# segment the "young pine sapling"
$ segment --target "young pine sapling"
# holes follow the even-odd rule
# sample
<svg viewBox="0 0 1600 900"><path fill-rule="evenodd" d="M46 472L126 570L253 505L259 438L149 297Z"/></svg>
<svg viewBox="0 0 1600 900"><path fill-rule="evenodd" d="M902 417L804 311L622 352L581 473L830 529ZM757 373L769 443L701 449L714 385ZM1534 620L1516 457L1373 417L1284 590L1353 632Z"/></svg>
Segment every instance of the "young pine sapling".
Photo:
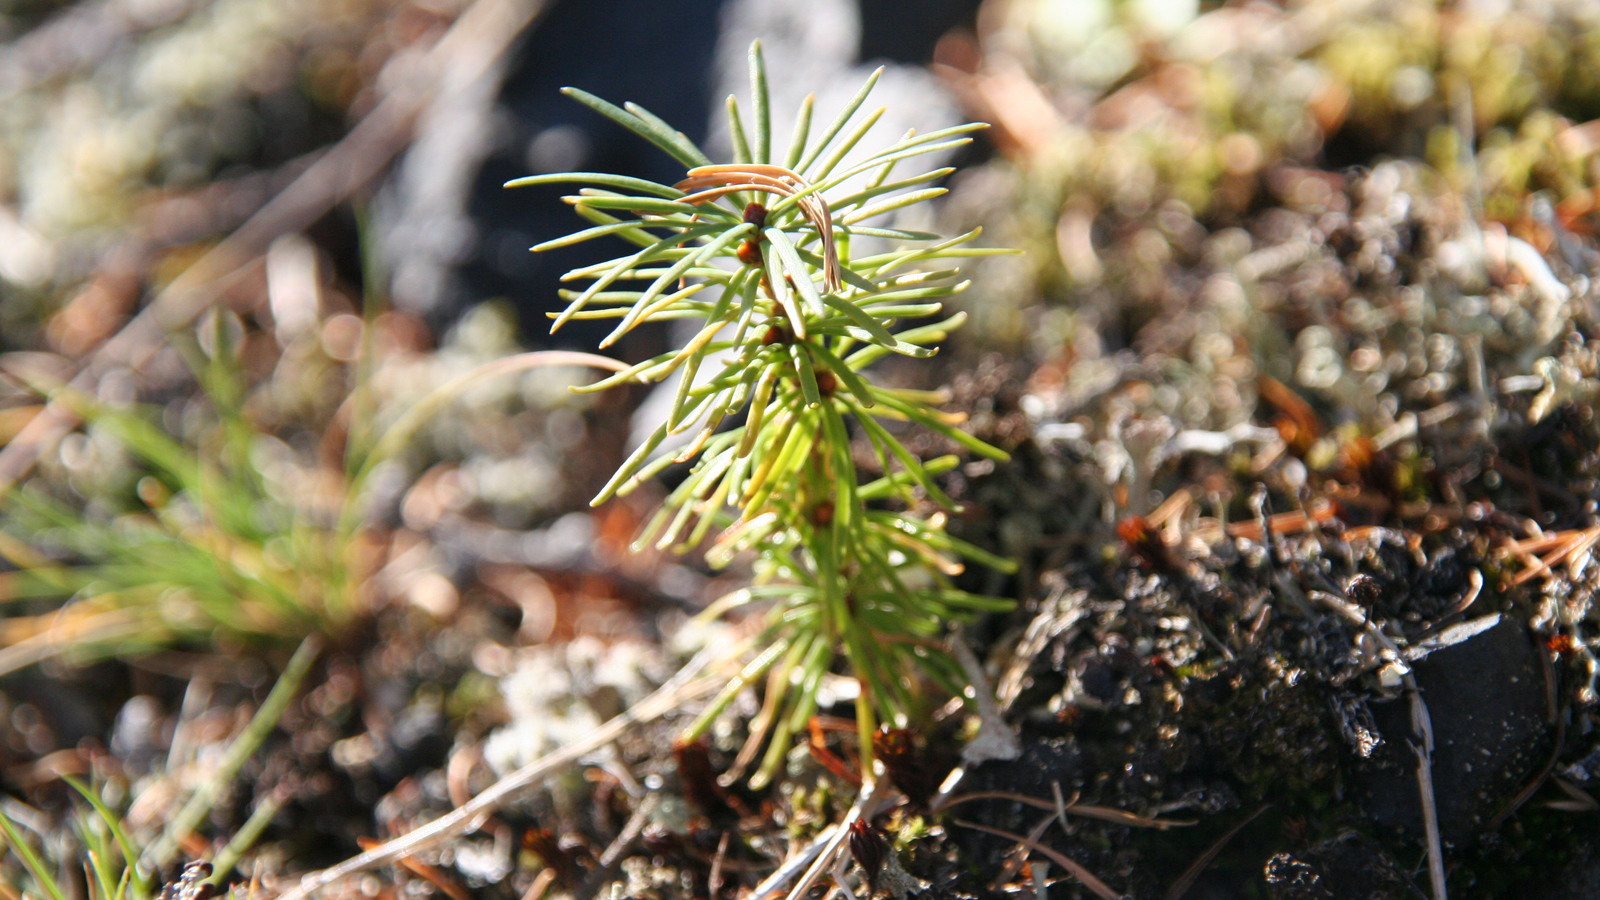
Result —
<svg viewBox="0 0 1600 900"><path fill-rule="evenodd" d="M682 134L636 104L619 107L575 88L565 93L657 146L686 167L685 178L672 186L601 173L563 173L516 179L507 186L561 183L586 185L566 200L591 226L533 248L539 251L608 236L628 241L632 252L566 274L588 286L560 292L568 306L554 317L552 331L575 319L616 319L602 349L647 321L690 319L699 326L686 345L627 368L582 390L678 378L669 415L621 466L593 503L628 493L675 463L694 463L635 544L686 550L712 538L705 559L716 568L753 553L754 584L715 603L708 615L761 601L772 605L754 657L689 730L690 739L702 733L742 688L765 676L766 700L735 768L742 771L764 743L769 748L753 783L766 783L817 707L818 688L841 652L861 687L856 709L865 777L871 778L872 736L879 721L903 727L918 708L916 672L960 696L968 679L943 646L947 625L978 613L1010 608L1010 601L970 594L953 586L963 558L1009 572L1013 563L946 534L942 510L958 509L934 480L958 463L956 456L919 460L880 420L909 421L949 438L978 456L1003 461L1007 454L957 429L959 417L938 411L939 395L875 385L862 371L889 353L924 359L965 319L963 313L896 331L903 323L941 314L941 300L968 286L945 260L1008 252L970 246L978 231L951 238L866 224L880 216L939 196L947 167L892 180L898 162L964 145L979 123L914 134L849 164L845 161L884 110L858 115L877 78L876 72L821 134L811 135L812 97L805 98L787 151L774 153L764 64L758 43L749 51L754 125L749 132L733 97L727 106L735 162L716 165ZM885 475L861 484L851 452L852 433L866 439ZM899 249L854 257L850 242L857 237L881 238Z"/></svg>

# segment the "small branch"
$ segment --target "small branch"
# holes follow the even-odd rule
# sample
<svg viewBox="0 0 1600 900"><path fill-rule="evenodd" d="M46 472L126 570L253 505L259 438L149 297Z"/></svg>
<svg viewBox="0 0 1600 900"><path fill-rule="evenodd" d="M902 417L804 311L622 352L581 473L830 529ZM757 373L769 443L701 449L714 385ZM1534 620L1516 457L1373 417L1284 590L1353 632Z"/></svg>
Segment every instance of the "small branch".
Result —
<svg viewBox="0 0 1600 900"><path fill-rule="evenodd" d="M656 795L649 795L640 803L617 836L607 847L598 860L598 867L586 879L577 896L585 898L595 898L599 890L610 877L613 869L625 853L642 832L656 806Z"/></svg>
<svg viewBox="0 0 1600 900"><path fill-rule="evenodd" d="M719 841L707 882L707 893L709 900L717 900L723 884L722 871L729 842L732 832L724 831Z"/></svg>
<svg viewBox="0 0 1600 900"><path fill-rule="evenodd" d="M756 887L746 900L774 900L786 890L787 884L811 865L831 842L840 829L838 825L830 825L825 828L800 852L790 857Z"/></svg>
<svg viewBox="0 0 1600 900"><path fill-rule="evenodd" d="M547 867L541 870L520 900L541 900L550 887L555 881L557 877L555 870Z"/></svg>
<svg viewBox="0 0 1600 900"><path fill-rule="evenodd" d="M1007 800L1045 810L1058 810L1066 814L1101 820L1125 827L1153 828L1162 830L1172 827L1191 826L1197 824L1197 820L1182 820L1151 818L1108 807L1070 803L1059 803L1016 793L1001 791L978 791L950 797L941 805L941 809L980 799L994 799Z"/></svg>
<svg viewBox="0 0 1600 900"><path fill-rule="evenodd" d="M1025 839L1021 840L1013 850L1007 854L1010 858L1006 861L1001 871L989 884L989 890L999 892L1014 877L1027 858L1027 852L1018 853L1015 851L1025 851L1038 843L1039 839L1051 824L1059 820L1063 823L1063 831L1065 831L1065 819L1057 812L1042 819L1029 833Z"/></svg>
<svg viewBox="0 0 1600 900"><path fill-rule="evenodd" d="M849 886L842 858L835 860L831 872L838 890L843 896L845 900L859 900Z"/></svg>
<svg viewBox="0 0 1600 900"><path fill-rule="evenodd" d="M100 613L76 614L71 606L53 615L58 621L49 628L0 649L0 677L80 647L110 642L146 632L146 626L122 611Z"/></svg>
<svg viewBox="0 0 1600 900"><path fill-rule="evenodd" d="M1528 800L1549 778L1560 756L1565 741L1565 722L1558 718L1556 724L1557 733L1550 757L1542 768L1506 805L1486 826L1485 832L1494 832Z"/></svg>
<svg viewBox="0 0 1600 900"><path fill-rule="evenodd" d="M1404 690L1410 699L1413 731L1421 738L1421 745L1413 743L1412 748L1417 757L1416 774L1423 815L1433 900L1448 900L1438 817L1431 772L1431 757L1434 747L1434 738L1429 714L1413 672L1406 664L1400 677ZM1373 623L1365 611L1344 599L1322 591L1311 591L1310 596L1351 622L1364 628L1397 663L1404 665L1405 656L1391 638ZM1471 587L1458 608L1463 611L1475 601L1482 587L1482 576L1474 570Z"/></svg>

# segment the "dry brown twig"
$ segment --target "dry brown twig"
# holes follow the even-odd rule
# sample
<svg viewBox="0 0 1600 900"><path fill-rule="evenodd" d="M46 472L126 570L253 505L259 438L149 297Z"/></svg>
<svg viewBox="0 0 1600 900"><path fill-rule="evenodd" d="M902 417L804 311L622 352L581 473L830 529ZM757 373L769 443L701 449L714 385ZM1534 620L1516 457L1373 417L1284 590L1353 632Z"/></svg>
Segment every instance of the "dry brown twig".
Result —
<svg viewBox="0 0 1600 900"><path fill-rule="evenodd" d="M396 861L398 865L428 882L452 900L471 900L471 895L456 881L437 867L411 857L405 857ZM358 842L361 848L371 850L382 843L372 838L359 838Z"/></svg>
<svg viewBox="0 0 1600 900"><path fill-rule="evenodd" d="M1588 559L1588 553L1600 540L1600 525L1586 528L1540 534L1520 541L1509 541L1503 546L1524 564L1524 569L1513 578L1511 584L1516 586L1540 576L1554 577L1554 567L1565 563L1575 571Z"/></svg>
<svg viewBox="0 0 1600 900"><path fill-rule="evenodd" d="M882 780L869 780L842 821L824 828L806 847L794 853L775 871L762 881L744 900L798 900L808 892L822 874L832 871L845 847L853 822L869 820L886 804L892 792L886 789ZM786 892L787 885L798 876L800 880Z"/></svg>
<svg viewBox="0 0 1600 900"><path fill-rule="evenodd" d="M53 657L74 646L113 641L140 633L145 627L136 618L124 612L96 610L79 606L68 606L54 612L20 621L7 620L5 645L0 648L0 677ZM19 638L12 636L26 628L32 629L33 633Z"/></svg>
<svg viewBox="0 0 1600 900"><path fill-rule="evenodd" d="M1062 820L1059 812L1054 812L1037 823L1030 831L1025 841L1019 842L1014 849L1006 854L1008 858L1000 873L989 882L990 891L1001 891L1012 879L1028 858L1027 850L1034 845L1054 821Z"/></svg>

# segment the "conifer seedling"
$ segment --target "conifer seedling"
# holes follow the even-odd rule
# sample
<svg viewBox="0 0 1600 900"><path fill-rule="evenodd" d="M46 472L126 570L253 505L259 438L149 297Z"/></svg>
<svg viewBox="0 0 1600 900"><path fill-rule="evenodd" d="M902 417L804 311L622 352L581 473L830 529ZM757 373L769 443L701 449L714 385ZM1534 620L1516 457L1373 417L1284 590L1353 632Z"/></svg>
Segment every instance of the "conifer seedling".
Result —
<svg viewBox="0 0 1600 900"><path fill-rule="evenodd" d="M977 230L951 238L871 224L880 216L940 196L949 167L895 178L898 163L966 144L980 123L915 134L846 162L884 110L861 113L877 72L818 135L811 132L813 97L805 98L787 151L775 153L765 71L759 42L749 50L752 110L750 131L733 96L726 101L734 161L717 165L681 133L634 103L620 107L573 87L563 92L665 151L686 169L673 186L605 173L563 173L516 179L506 186L564 183L583 186L564 199L590 226L532 249L539 251L599 238L626 240L630 253L567 273L566 308L553 316L552 331L575 319L616 320L603 349L646 321L689 319L699 325L690 341L581 390L678 379L669 415L621 466L593 503L631 492L675 463L693 464L634 545L686 551L710 539L705 558L715 568L752 554L754 583L712 605L709 616L754 603L768 604L767 623L751 660L689 730L687 738L701 734L741 689L766 677L765 702L736 768L742 771L764 744L768 749L752 784L765 784L816 709L823 677L842 662L861 685L856 707L865 777L871 778L871 738L879 722L903 727L922 707L915 686L925 677L958 697L969 688L965 674L944 648L948 625L1012 603L955 588L963 559L1008 572L1014 564L945 533L945 512L958 509L934 479L959 464L955 455L922 461L883 422L908 422L947 437L977 456L1003 461L1008 455L958 429L960 418L938 410L939 395L880 386L864 369L889 353L924 359L965 319L961 313L942 318L941 300L968 287L948 260L1009 252L972 246ZM869 445L885 474L862 484L851 451L852 435ZM882 239L895 249L853 256L850 241L860 236Z"/></svg>

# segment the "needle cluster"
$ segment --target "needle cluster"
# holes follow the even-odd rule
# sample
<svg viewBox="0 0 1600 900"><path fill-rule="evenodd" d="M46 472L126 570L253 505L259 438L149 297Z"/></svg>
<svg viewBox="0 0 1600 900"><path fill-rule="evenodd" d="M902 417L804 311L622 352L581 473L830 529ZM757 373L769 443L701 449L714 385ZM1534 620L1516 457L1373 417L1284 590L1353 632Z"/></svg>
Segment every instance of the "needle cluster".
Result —
<svg viewBox="0 0 1600 900"><path fill-rule="evenodd" d="M821 134L811 135L812 97L805 98L790 145L780 158L772 149L767 83L759 43L750 48L753 126L748 133L734 97L727 100L735 162L717 165L680 133L636 104L618 107L577 89L564 92L652 143L685 165L686 176L674 186L602 173L567 173L518 179L507 186L560 182L586 185L565 199L591 226L533 249L541 250L609 236L633 244L632 252L564 276L588 285L561 293L568 306L554 317L553 330L574 319L616 319L603 348L646 321L693 319L701 325L686 345L632 366L585 390L678 377L670 414L618 470L593 502L628 493L677 462L694 466L645 529L637 545L685 551L711 539L705 557L715 568L753 554L754 583L713 605L712 615L757 602L771 607L758 653L692 730L703 730L739 690L765 676L767 698L737 767L742 772L764 744L768 749L755 781L765 782L816 708L820 683L842 661L861 684L856 713L866 755L878 720L900 725L926 708L918 688L923 677L960 696L967 680L943 648L947 625L977 613L1008 608L1010 602L966 593L951 582L966 559L1009 572L1011 563L946 534L943 511L958 509L934 479L959 463L955 455L921 461L894 434L905 421L939 433L979 456L1003 461L1007 454L959 430L960 418L937 410L940 395L879 386L863 370L889 353L926 359L965 316L941 317L941 300L968 287L948 260L1005 252L969 246L977 231L953 238L868 224L883 215L939 196L947 167L891 180L899 162L966 144L979 123L916 134L845 163L884 110L858 115L878 76L874 74ZM853 437L872 449L885 475L862 484L852 457ZM853 257L851 239L877 237L897 249Z"/></svg>

